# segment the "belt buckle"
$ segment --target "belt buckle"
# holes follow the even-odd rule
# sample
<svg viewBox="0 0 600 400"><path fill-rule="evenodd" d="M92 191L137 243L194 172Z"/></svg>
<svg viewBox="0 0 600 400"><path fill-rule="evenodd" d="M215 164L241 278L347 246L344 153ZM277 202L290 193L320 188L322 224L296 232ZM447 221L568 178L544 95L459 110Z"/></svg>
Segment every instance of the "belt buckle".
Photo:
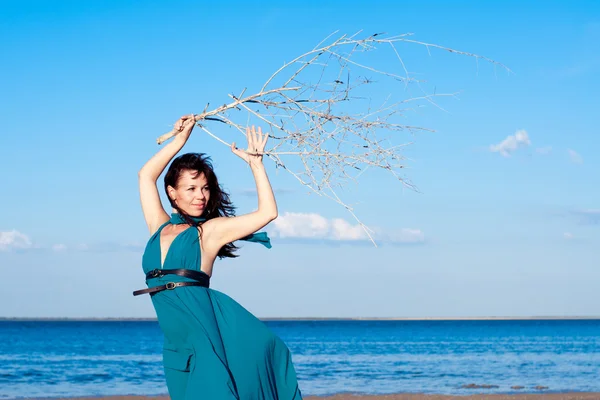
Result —
<svg viewBox="0 0 600 400"><path fill-rule="evenodd" d="M167 290L173 290L176 286L174 282L169 282L165 285Z"/></svg>
<svg viewBox="0 0 600 400"><path fill-rule="evenodd" d="M160 275L160 271L159 269L155 269L151 271L150 272L150 276L153 278L159 277L161 274Z"/></svg>

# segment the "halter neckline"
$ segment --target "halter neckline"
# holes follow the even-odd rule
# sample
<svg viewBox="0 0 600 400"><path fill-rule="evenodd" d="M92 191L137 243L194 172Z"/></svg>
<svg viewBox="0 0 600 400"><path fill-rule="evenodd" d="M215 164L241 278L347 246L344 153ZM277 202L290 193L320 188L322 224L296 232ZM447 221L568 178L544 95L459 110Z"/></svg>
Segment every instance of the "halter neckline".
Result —
<svg viewBox="0 0 600 400"><path fill-rule="evenodd" d="M188 223L182 215L174 212L175 213L171 213L171 217L169 222L172 224L186 224ZM197 224L197 223L206 221L206 219L207 218L187 216L192 220Z"/></svg>

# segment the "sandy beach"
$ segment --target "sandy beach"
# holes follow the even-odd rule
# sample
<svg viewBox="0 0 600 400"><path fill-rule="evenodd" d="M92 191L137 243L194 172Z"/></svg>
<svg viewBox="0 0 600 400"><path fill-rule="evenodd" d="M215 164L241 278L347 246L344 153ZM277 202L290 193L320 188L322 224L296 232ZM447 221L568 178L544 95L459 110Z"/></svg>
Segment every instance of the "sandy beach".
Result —
<svg viewBox="0 0 600 400"><path fill-rule="evenodd" d="M476 394L463 396L441 395L409 394L373 395L360 395L342 394L325 397L319 397L313 396L305 397L305 400L600 400L600 393L542 393L538 394L513 394L509 395L497 394ZM169 396L107 396L109 397L69 398L64 400L169 400Z"/></svg>

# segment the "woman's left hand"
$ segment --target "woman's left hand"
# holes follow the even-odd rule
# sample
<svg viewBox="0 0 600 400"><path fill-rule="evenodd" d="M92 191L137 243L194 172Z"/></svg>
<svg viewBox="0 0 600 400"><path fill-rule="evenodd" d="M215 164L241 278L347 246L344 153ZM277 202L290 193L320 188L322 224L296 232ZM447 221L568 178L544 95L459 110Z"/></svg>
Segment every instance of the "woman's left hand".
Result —
<svg viewBox="0 0 600 400"><path fill-rule="evenodd" d="M231 146L232 152L250 164L262 162L262 157L264 153L265 146L268 139L268 134L263 135L260 127L256 130L253 125L252 128L246 127L246 135L248 143L248 147L246 151L238 149L235 145L235 141Z"/></svg>

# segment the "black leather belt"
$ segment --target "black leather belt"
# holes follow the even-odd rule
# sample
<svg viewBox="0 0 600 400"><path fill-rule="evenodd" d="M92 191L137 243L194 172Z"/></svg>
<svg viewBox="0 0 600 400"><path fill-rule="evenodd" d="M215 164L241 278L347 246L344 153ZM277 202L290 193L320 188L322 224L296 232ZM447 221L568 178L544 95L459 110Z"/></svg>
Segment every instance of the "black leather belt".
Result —
<svg viewBox="0 0 600 400"><path fill-rule="evenodd" d="M200 286L208 288L209 286L210 278L206 273L187 269L155 269L146 274L146 280L160 277L171 274L186 277L194 280L197 282L170 282L164 285L138 290L133 292L134 296L145 294L150 294L166 290L172 290L178 287L191 286Z"/></svg>
<svg viewBox="0 0 600 400"><path fill-rule="evenodd" d="M186 277L201 282L206 281L208 285L210 277L204 272L187 269L154 269L146 274L146 280L172 274Z"/></svg>

